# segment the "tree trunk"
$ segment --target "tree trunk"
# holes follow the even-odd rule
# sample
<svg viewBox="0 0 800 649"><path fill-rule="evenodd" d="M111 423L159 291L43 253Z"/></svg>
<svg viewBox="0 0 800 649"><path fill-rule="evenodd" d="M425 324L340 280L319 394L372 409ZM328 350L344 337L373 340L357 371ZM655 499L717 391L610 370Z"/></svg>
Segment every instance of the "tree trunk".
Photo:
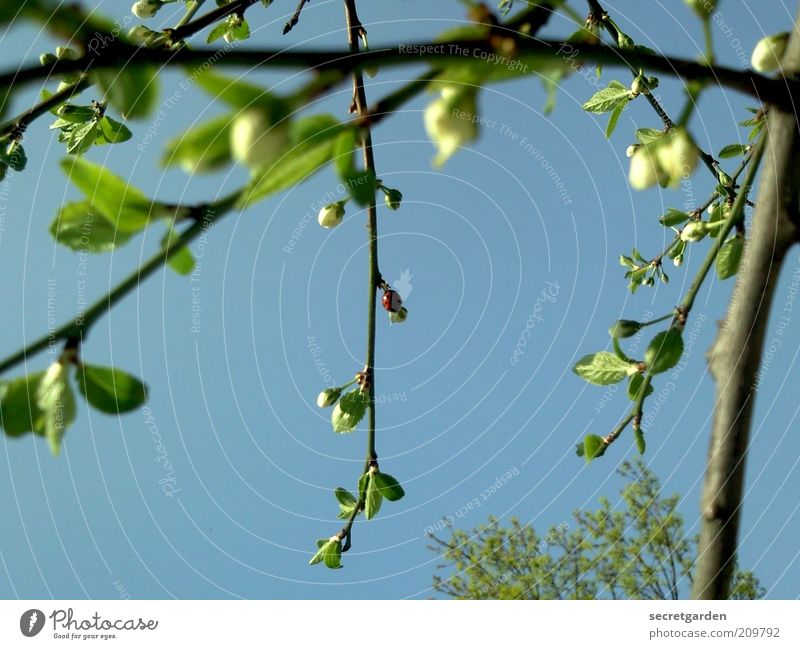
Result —
<svg viewBox="0 0 800 649"><path fill-rule="evenodd" d="M777 279L787 252L798 237L798 189L800 185L800 133L796 115L778 110L772 106L767 120L764 162L751 231L730 303L716 340L709 353L710 370L717 384L716 405L701 504L702 525L692 595L695 599L726 599L729 594L732 575L735 565L747 449L765 333ZM800 36L794 28L784 59L784 70L800 70ZM800 12L794 24L800 24Z"/></svg>

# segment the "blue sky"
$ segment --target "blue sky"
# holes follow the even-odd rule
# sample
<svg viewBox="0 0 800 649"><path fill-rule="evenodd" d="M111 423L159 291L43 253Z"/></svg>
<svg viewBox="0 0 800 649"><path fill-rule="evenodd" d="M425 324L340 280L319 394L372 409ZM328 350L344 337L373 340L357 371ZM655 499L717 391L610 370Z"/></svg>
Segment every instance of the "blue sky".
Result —
<svg viewBox="0 0 800 649"><path fill-rule="evenodd" d="M604 139L604 123L579 108L597 88L593 73L578 73L564 83L553 115L542 115L545 94L535 77L492 86L479 95L479 113L497 124L438 170L421 121L428 97L420 97L374 131L378 176L405 195L401 211L379 211L381 271L393 283L405 276L409 320L398 327L379 317L377 362L378 448L382 468L402 480L407 497L384 506L377 520L355 523L353 545L340 572L306 565L316 538L336 532L334 486L354 488L366 452L364 431L336 436L314 401L321 388L346 381L364 364L366 245L363 213L351 208L343 225L329 232L316 226L313 206L339 183L331 171L218 223L192 248L202 264L194 281L167 271L147 281L94 327L82 351L85 361L113 365L144 377L151 389L147 409L118 419L81 409L57 459L39 438L0 442L0 596L28 598L228 598L428 598L437 558L427 547L424 531L446 515L463 528L512 514L540 529L571 522L571 512L618 493L617 463L637 456L629 433L590 467L574 456L574 445L587 431L605 435L628 410L625 394L586 385L569 370L579 357L608 346L607 326L620 316L638 319L666 314L685 292L708 244L698 244L667 285L629 295L616 257L635 245L651 256L667 242L657 219L667 208L706 200L714 181L700 169L687 191L629 190L625 152L635 127L659 125L644 101L630 106L611 140ZM85 267L89 300L101 295L158 247L162 231L155 228L112 255L82 257L54 244L46 229L61 203L79 198L57 166L65 152L43 118L25 134L28 168L2 184L0 252L6 277L0 286L4 317L0 356L48 330L48 286L55 288L55 321L67 321L77 309L79 272ZM771 598L797 598L800 572L795 539L800 538L797 404L790 387L799 379L797 337L779 335L778 314L769 325L767 340L781 345L765 360L748 467L740 560L760 576ZM682 492L681 509L694 535L714 390L703 355L712 340L733 283L712 280L702 291L686 331L695 335L679 374L659 379L645 415L647 462L663 480L666 493ZM157 166L164 140L222 109L192 88L155 124L150 118L132 122L133 141L87 154L163 200L198 202L231 191L246 179L245 169L193 176ZM636 41L667 53L695 57L703 46L700 26L681 1L604 3ZM372 45L426 40L463 21L463 6L456 1L361 3ZM344 44L341 2L322 0L309 4L296 30L284 38L280 29L296 3L279 0L268 11L257 5L248 15L253 33L250 45L320 47ZM714 29L720 61L741 68L761 35L787 29L794 3L722 0ZM713 151L747 136L739 126L751 99L717 89L706 92L690 127L699 144ZM0 39L4 62L34 59L57 44L29 24ZM366 89L373 100L421 71L421 66L383 71ZM782 311L800 267L800 255L793 249L776 295L776 310ZM310 110L346 117L350 89L344 86ZM279 92L298 82L287 73L235 72ZM680 82L663 78L658 94L671 113L681 110ZM185 76L172 70L162 76L162 99L169 97ZM130 3L104 1L99 8L122 20ZM38 88L17 96L15 113L34 102ZM572 27L559 18L544 33L563 37ZM51 358L45 353L27 360L29 372L44 368ZM628 80L625 72L606 68L601 81ZM512 477L494 491L491 486L509 471Z"/></svg>

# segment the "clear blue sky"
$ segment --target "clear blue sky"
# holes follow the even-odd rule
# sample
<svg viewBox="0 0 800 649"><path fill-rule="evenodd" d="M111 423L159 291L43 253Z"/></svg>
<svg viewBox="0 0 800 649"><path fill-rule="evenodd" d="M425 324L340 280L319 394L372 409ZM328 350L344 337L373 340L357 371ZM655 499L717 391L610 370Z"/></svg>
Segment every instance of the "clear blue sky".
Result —
<svg viewBox="0 0 800 649"><path fill-rule="evenodd" d="M425 529L448 515L462 528L512 514L540 529L571 521L571 512L619 492L614 466L636 455L629 433L591 467L574 456L574 443L587 432L606 434L629 408L625 395L586 385L569 371L577 357L608 346L607 326L621 315L635 319L666 313L685 291L708 244L699 244L668 286L628 295L616 257L635 245L652 256L666 243L656 219L669 206L681 207L692 197L679 191L629 191L625 150L636 126L659 126L645 102L630 107L610 141L604 139L605 118L595 120L579 107L595 90L592 74L577 74L563 85L554 115L542 116L545 94L534 77L490 87L480 95L479 113L498 123L438 171L422 125L423 96L377 128L374 135L379 176L406 196L400 212L380 211L381 272L392 282L410 271L409 322L399 327L378 319L378 451L383 469L403 480L407 498L384 507L376 521L355 523L353 547L339 572L306 565L316 538L336 532L334 486L354 487L364 459L364 433L336 436L314 401L328 373L343 383L364 363L366 270L364 214L350 210L343 225L329 233L309 221L289 254L284 249L312 206L338 183L328 170L313 180L221 222L195 250L203 266L195 283L170 271L151 278L96 326L82 351L86 361L118 366L144 377L152 389L148 409L116 419L81 408L58 459L34 437L0 442L0 596L27 598L116 598L120 589L134 598L427 598L438 558L426 548ZM57 167L65 152L43 119L25 135L29 167L3 184L0 356L48 330L48 280L55 280L55 322L67 321L77 309L79 269L86 263L88 298L98 297L157 247L162 231L156 227L114 255L81 257L54 244L46 229L62 203L79 197ZM773 598L797 598L800 569L797 554L800 438L797 434L798 324L792 321L778 353L765 364L750 452L742 526L741 565L755 570ZM659 379L647 413L648 463L664 481L666 491L685 494L681 509L694 533L714 396L704 357L733 283L712 281L702 292L687 329L698 333L678 380ZM157 166L162 141L221 109L193 89L170 108L149 145L136 150L153 124L147 119L131 123L133 141L87 154L159 198L196 202L232 190L246 178L245 170L193 177ZM604 3L636 41L668 53L696 56L701 46L701 27L681 2L618 0ZM463 21L460 2L406 0L388 3L361 2L372 45L427 39ZM341 1L315 0L289 37L280 30L296 2L277 0L268 11L257 5L249 14L254 45L338 46L344 42ZM761 35L787 29L795 2L722 0L714 32L721 61L739 68ZM705 94L690 128L702 146L715 151L742 138L747 98L713 89ZM0 37L3 69L20 59L31 61L57 44L30 25ZM385 70L367 87L371 99L388 92L422 68ZM346 117L350 89L344 87L314 109ZM664 78L658 91L668 110L680 110L680 83ZM793 249L776 295L781 311L800 257ZM690 189L701 202L713 188L711 177L699 170ZM539 316L516 366L511 358L534 309ZM169 97L184 77L174 70L163 76L162 99ZM281 90L282 74L248 73L247 78ZM128 0L98 3L110 16L128 16ZM38 88L17 97L15 112L33 103ZM562 37L572 28L555 19L545 33ZM43 368L50 360L46 352L27 361L30 372ZM486 498L483 494L508 470L514 477ZM627 74L606 68L603 83ZM777 337L777 319L769 325L767 341Z"/></svg>

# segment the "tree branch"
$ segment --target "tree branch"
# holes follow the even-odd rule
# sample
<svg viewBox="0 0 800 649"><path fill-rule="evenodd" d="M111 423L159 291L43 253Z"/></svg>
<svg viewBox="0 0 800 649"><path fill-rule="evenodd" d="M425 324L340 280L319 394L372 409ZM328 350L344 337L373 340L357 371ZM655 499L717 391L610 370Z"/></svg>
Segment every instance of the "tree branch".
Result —
<svg viewBox="0 0 800 649"><path fill-rule="evenodd" d="M717 383L716 405L701 504L702 524L692 596L697 599L724 599L730 595L731 579L735 566L747 449L765 333L776 283L787 251L798 238L798 188L800 184L800 134L795 114L771 107L765 128L766 159L750 236L724 322L709 353L710 370ZM800 70L800 39L795 26L784 59L784 70ZM800 23L800 11L794 23Z"/></svg>

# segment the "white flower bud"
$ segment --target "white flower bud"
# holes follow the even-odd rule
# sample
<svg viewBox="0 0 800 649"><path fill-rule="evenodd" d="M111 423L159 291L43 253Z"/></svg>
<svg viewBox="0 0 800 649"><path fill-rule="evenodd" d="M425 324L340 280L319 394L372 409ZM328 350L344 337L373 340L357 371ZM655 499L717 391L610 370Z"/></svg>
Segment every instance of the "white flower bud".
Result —
<svg viewBox="0 0 800 649"><path fill-rule="evenodd" d="M682 179L689 176L699 164L699 154L698 149L685 129L678 127L660 139L655 151L659 166L667 176L666 184L673 187L678 187Z"/></svg>
<svg viewBox="0 0 800 649"><path fill-rule="evenodd" d="M476 90L471 88L456 88L448 86L442 89L441 96L430 104L427 108L424 115L424 122L427 134L435 142L439 152L433 161L437 166L441 166L460 147L476 138L478 133L477 123L474 118L476 114Z"/></svg>
<svg viewBox="0 0 800 649"><path fill-rule="evenodd" d="M156 15L163 3L161 0L139 0L132 5L131 10L134 15L143 19L150 18Z"/></svg>
<svg viewBox="0 0 800 649"><path fill-rule="evenodd" d="M626 152L626 157L631 158L641 146L640 144L632 144L627 147Z"/></svg>
<svg viewBox="0 0 800 649"><path fill-rule="evenodd" d="M629 182L634 189L643 190L650 188L659 181L659 172L655 158L646 147L641 147L632 154L629 172Z"/></svg>
<svg viewBox="0 0 800 649"><path fill-rule="evenodd" d="M673 264L675 267L679 267L682 265L684 258L683 254L678 254L673 260Z"/></svg>
<svg viewBox="0 0 800 649"><path fill-rule="evenodd" d="M323 408L332 406L333 404L337 402L341 394L341 388L329 388L319 393L317 400L318 407Z"/></svg>
<svg viewBox="0 0 800 649"><path fill-rule="evenodd" d="M703 239L708 232L706 223L699 221L691 221L685 226L681 232L680 237L681 240L687 242L697 242Z"/></svg>
<svg viewBox="0 0 800 649"><path fill-rule="evenodd" d="M685 0L685 3L702 19L707 19L716 11L716 0Z"/></svg>
<svg viewBox="0 0 800 649"><path fill-rule="evenodd" d="M345 214L344 202L339 201L326 206L321 209L318 216L318 221L321 226L328 229L334 228L340 224Z"/></svg>
<svg viewBox="0 0 800 649"><path fill-rule="evenodd" d="M763 38L757 44L753 52L751 59L751 64L754 69L761 73L766 73L774 71L780 68L782 58L785 52L789 36L788 31Z"/></svg>
<svg viewBox="0 0 800 649"><path fill-rule="evenodd" d="M286 121L276 124L266 110L262 108L251 108L244 111L235 118L231 131L231 151L233 159L249 167L256 167L275 161L288 148L289 142L288 125Z"/></svg>

